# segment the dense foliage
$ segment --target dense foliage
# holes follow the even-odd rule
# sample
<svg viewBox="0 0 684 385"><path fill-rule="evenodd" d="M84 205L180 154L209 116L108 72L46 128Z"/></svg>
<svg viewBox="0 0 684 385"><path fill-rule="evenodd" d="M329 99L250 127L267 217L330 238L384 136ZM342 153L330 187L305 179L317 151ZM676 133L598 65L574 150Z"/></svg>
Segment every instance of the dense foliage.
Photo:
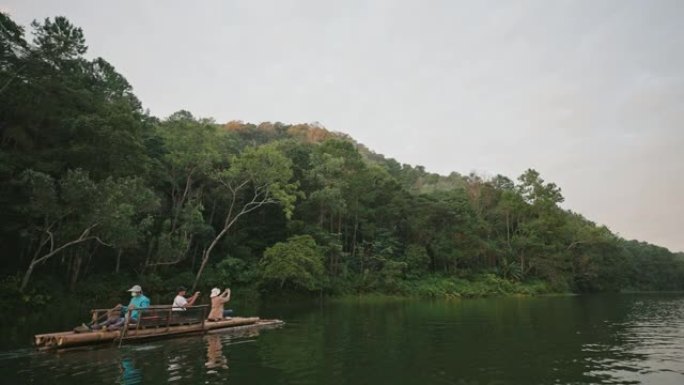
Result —
<svg viewBox="0 0 684 385"><path fill-rule="evenodd" d="M333 133L317 125L271 123L251 124L234 121L222 125L182 110L161 121L145 112L126 80L104 58L87 59L83 32L61 17L32 23L33 39L28 41L24 29L4 14L0 14L0 224L3 287L36 294L48 285L78 291L81 285L106 286L108 282L143 281L150 290L167 290L177 284L259 286L265 291L285 290L320 291L332 294L374 291L441 296L512 292L652 290L684 289L684 256L653 245L622 239L607 229L559 206L564 200L559 187L546 181L533 169L513 180L501 175L491 178L456 173L444 177L375 154L343 134Z"/></svg>

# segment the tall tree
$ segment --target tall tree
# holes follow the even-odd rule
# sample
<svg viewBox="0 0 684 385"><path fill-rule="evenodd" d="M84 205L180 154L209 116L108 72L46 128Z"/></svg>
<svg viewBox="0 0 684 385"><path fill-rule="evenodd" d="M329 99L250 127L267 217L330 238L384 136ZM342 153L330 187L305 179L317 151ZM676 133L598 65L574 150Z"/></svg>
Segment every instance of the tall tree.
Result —
<svg viewBox="0 0 684 385"><path fill-rule="evenodd" d="M220 145L223 138L213 121L205 119L197 119L186 111L178 111L156 126L155 132L161 140L162 152L159 158L160 162L159 178L161 182L159 188L163 189L168 201L159 229L154 256L148 255L147 267L177 264L185 259L197 233L204 231L208 225L204 216L204 204L203 195L209 187L210 177L219 167L228 154L222 154ZM153 250L147 252L152 255Z"/></svg>
<svg viewBox="0 0 684 385"><path fill-rule="evenodd" d="M26 232L34 241L32 256L23 278L20 289L24 290L28 284L34 269L59 253L87 242L97 242L109 247L111 240L121 239L117 235L136 225L136 218L147 211L154 210L157 203L155 195L138 180L130 178L116 180L109 178L99 183L92 180L86 172L79 170L70 171L57 182L51 177L44 173L27 170L23 176L30 202L25 209L26 217L33 220L27 224Z"/></svg>
<svg viewBox="0 0 684 385"><path fill-rule="evenodd" d="M227 201L227 208L222 225L214 238L203 253L200 265L193 286L193 291L199 281L213 250L216 246L241 217L265 205L272 204L280 204L286 216L291 216L296 198L296 192L297 184L291 182L292 174L291 161L282 154L276 143L257 147L248 147L238 156L232 157L229 167L216 173L214 178Z"/></svg>

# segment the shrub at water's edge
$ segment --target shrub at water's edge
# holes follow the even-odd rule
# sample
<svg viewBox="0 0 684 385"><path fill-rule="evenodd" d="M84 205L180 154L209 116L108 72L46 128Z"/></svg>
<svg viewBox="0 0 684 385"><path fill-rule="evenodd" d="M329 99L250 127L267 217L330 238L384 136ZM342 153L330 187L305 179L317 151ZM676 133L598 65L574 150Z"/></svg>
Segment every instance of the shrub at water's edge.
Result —
<svg viewBox="0 0 684 385"><path fill-rule="evenodd" d="M410 292L414 292L416 296L435 298L464 298L509 295L521 294L522 295L533 295L549 293L553 291L548 284L542 281L520 282L515 282L498 277L492 274L485 274L474 278L471 280L458 278L438 277L432 277L417 281L408 283L407 285Z"/></svg>
<svg viewBox="0 0 684 385"><path fill-rule="evenodd" d="M468 279L439 276L429 277L417 280L403 281L400 290L364 292L352 292L340 293L332 297L336 300L345 301L356 301L360 300L367 303L371 303L376 300L381 302L394 299L399 300L410 298L421 298L445 300L502 296L511 296L520 295L529 296L556 293L549 285L542 281L522 282L513 282L490 274L486 274Z"/></svg>

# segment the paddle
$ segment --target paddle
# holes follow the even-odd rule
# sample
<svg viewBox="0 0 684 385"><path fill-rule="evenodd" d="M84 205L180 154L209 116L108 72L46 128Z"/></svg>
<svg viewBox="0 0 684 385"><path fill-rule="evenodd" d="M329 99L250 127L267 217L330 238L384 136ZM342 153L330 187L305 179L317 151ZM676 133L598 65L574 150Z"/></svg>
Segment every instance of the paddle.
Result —
<svg viewBox="0 0 684 385"><path fill-rule="evenodd" d="M118 347L120 348L122 344L122 341L127 331L130 317L131 309L130 305L124 316L124 327L119 338L119 345Z"/></svg>

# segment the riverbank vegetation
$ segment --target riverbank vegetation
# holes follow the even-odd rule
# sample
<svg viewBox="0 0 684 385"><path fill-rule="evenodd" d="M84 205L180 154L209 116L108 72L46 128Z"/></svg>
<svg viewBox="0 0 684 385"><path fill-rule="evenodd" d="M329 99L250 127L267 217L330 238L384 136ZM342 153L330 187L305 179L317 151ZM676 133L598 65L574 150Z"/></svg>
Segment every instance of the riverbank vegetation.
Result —
<svg viewBox="0 0 684 385"><path fill-rule="evenodd" d="M115 296L132 283L142 283L148 292L168 293L177 285L250 287L268 294L295 291L332 295L378 292L391 294L450 297L522 293L684 289L684 256L651 244L624 239L575 212L562 209L562 190L531 168L513 180L505 176L440 175L378 155L346 135L330 131L317 124L217 122L181 110L162 120L147 113L124 77L104 58L88 58L83 32L61 16L31 24L32 36L4 14L0 15L0 241L2 245L1 285L16 301L39 303L58 291L91 298Z"/></svg>

